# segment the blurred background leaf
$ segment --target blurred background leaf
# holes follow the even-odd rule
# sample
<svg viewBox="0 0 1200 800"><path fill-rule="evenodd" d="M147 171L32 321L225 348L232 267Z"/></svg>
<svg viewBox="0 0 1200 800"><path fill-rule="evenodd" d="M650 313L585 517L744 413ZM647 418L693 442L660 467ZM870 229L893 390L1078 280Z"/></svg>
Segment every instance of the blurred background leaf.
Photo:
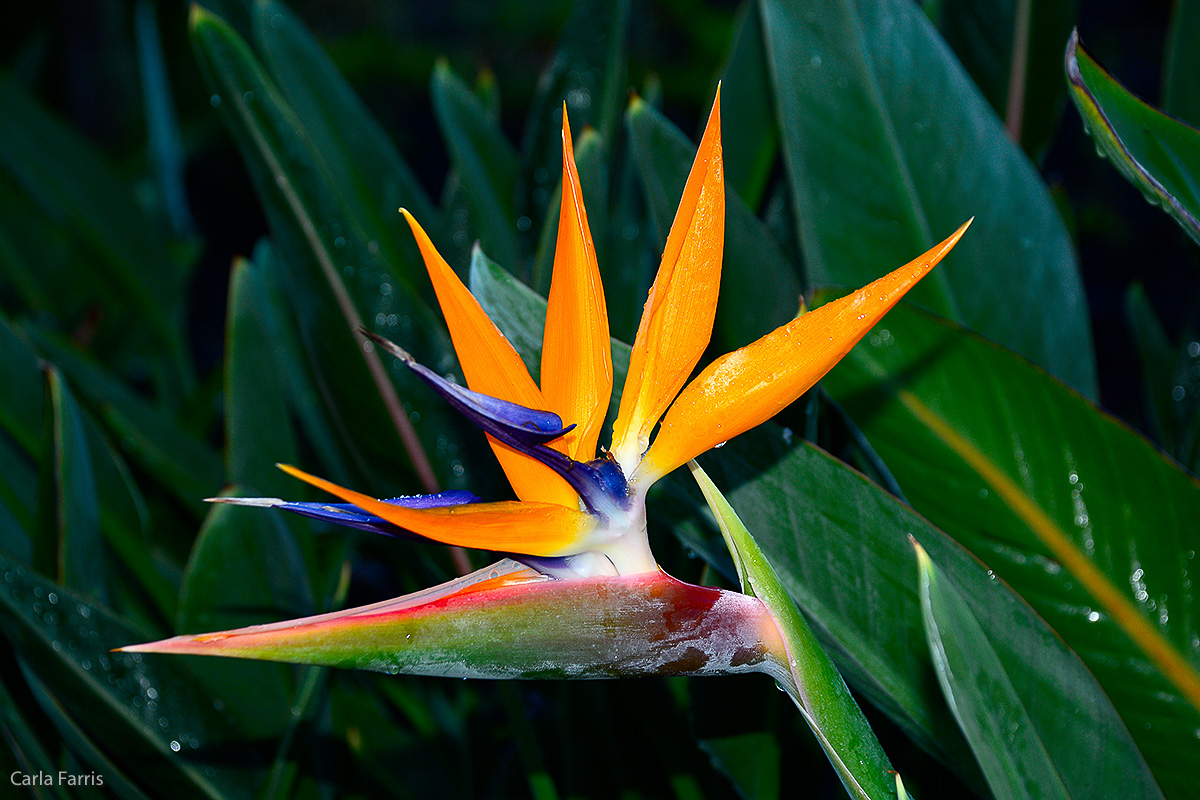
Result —
<svg viewBox="0 0 1200 800"><path fill-rule="evenodd" d="M971 215L977 220L959 249L914 299L965 327L900 308L852 354L823 390L704 460L828 647L915 797L988 795L983 772L936 684L907 535L918 539L979 622L1051 760L1077 795L1190 796L1198 715L1010 509L900 401L908 392L954 425L1035 500L1194 667L1194 472L1200 456L1200 272L1194 243L1096 155L1071 104L1060 61L1072 25L1127 89L1094 73L1088 87L1170 145L1189 130L1133 98L1160 98L1163 109L1196 124L1196 5L864 0L853 4L553 0L542 4L209 1L19 5L0 34L0 767L99 772L107 776L98 797L775 797L838 794L837 778L784 698L760 680L534 684L513 687L199 661L132 661L106 652L122 643L366 603L437 583L485 555L440 550L199 502L224 492L305 496L272 463L285 459L380 496L465 485L490 500L510 495L482 439L403 369L363 352L351 331L357 320L399 342L441 374L459 369L407 226L395 210L406 206L536 370L557 218L561 110L566 105L611 317L617 385L691 157L719 79L724 110L724 160L730 190L720 316L707 360L786 321L823 285L859 285L904 261ZM735 586L728 555L690 480L669 481L650 500L655 551L666 571L690 581ZM1177 461L1013 353L1029 358L1143 432ZM1183 157L1146 159L1160 182Z"/></svg>
<svg viewBox="0 0 1200 800"><path fill-rule="evenodd" d="M1062 82L1040 78L1054 74L1060 69L1062 47L1077 17L1078 3L1073 0L1054 0L1050 2L1031 2L1027 0L987 0L983 2L965 2L961 0L928 0L923 4L926 12L994 111L1004 122L1010 139L1018 143L1035 162L1041 163L1056 133L1066 101L1066 87Z"/></svg>

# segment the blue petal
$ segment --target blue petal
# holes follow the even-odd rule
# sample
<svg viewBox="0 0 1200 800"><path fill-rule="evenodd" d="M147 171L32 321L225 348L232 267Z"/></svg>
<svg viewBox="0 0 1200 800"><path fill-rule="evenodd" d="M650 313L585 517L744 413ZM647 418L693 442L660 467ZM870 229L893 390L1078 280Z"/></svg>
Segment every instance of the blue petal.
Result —
<svg viewBox="0 0 1200 800"><path fill-rule="evenodd" d="M391 505L417 509L422 509L460 505L481 502L481 498L468 491L462 490L448 490L433 494L404 496L383 500Z"/></svg>
<svg viewBox="0 0 1200 800"><path fill-rule="evenodd" d="M448 402L494 438L554 469L577 491L589 511L604 518L626 503L626 479L614 460L603 458L588 462L579 462L544 445L575 428L574 424L563 428L561 417L551 412L532 409L507 401L491 397L454 384L414 360L411 355L387 339L360 327L361 332L404 363Z"/></svg>
<svg viewBox="0 0 1200 800"><path fill-rule="evenodd" d="M414 360L411 355L389 340L360 327L361 332L392 355L399 359L448 402L477 425L505 443L527 452L529 446L548 442L560 437L574 428L574 424L564 427L560 416L548 411L532 409L512 402L492 397L452 383Z"/></svg>
<svg viewBox="0 0 1200 800"><path fill-rule="evenodd" d="M378 517L368 514L349 504L328 504L304 502L285 502L277 507L316 520L329 522L364 531L401 538L415 540L423 538L408 532Z"/></svg>
<svg viewBox="0 0 1200 800"><path fill-rule="evenodd" d="M211 498L210 502L247 506L280 508L315 520L329 522L363 531L415 541L428 541L428 539L401 528L377 516L365 512L355 505L339 503L294 502L271 498L252 498L223 497ZM468 491L452 490L428 495L406 496L383 500L388 503L400 506L420 509L451 506L480 502L480 498Z"/></svg>

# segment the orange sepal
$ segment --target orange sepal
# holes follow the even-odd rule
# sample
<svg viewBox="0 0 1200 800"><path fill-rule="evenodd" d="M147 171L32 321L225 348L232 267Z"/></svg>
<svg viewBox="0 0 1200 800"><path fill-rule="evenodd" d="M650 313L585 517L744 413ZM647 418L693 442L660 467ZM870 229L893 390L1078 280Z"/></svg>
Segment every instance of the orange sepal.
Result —
<svg viewBox="0 0 1200 800"><path fill-rule="evenodd" d="M279 464L279 468L291 475L404 529L441 543L511 553L538 556L565 556L584 551L588 536L595 528L595 522L589 514L552 503L511 501L419 509L408 508L384 502L309 474L289 465Z"/></svg>
<svg viewBox="0 0 1200 800"><path fill-rule="evenodd" d="M651 430L685 383L707 345L711 335L718 296L724 233L725 204L720 126L720 96L719 89L665 247L660 268L646 303L631 355L630 365L614 430L613 451L619 461L628 471L646 448Z"/></svg>
<svg viewBox="0 0 1200 800"><path fill-rule="evenodd" d="M436 293L467 383L472 390L538 410L550 410L519 355L436 249L423 229L405 209L401 210L414 235ZM519 499L552 502L572 508L578 507L577 494L556 472L526 455L488 438L493 450Z"/></svg>
<svg viewBox="0 0 1200 800"><path fill-rule="evenodd" d="M552 280L548 301L541 365L541 389L548 408L577 427L564 437L567 455L582 462L595 458L597 442L611 396L613 380L610 338L605 298L575 162L566 109L564 103L562 136L563 146L563 170L560 214Z"/></svg>
<svg viewBox="0 0 1200 800"><path fill-rule="evenodd" d="M771 418L815 384L854 346L915 283L927 274L954 246L970 224L969 220L946 240L913 261L852 294L805 313L753 343L714 361L685 389L667 413L657 437L631 480L635 482L652 482L709 449Z"/></svg>

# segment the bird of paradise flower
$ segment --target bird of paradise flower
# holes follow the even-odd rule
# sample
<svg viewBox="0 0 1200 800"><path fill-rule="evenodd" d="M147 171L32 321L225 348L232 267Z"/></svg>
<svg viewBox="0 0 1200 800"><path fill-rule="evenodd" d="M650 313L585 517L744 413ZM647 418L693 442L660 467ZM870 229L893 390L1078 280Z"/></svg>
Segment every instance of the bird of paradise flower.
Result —
<svg viewBox="0 0 1200 800"><path fill-rule="evenodd" d="M217 655L459 677L606 677L649 674L721 674L758 670L795 685L797 671L777 614L752 595L681 583L659 570L649 546L645 500L652 484L702 453L766 421L813 386L957 243L970 221L928 252L850 295L804 313L760 339L714 361L688 382L711 336L720 281L725 212L719 89L636 334L609 450L596 450L614 385L606 306L564 107L562 192L557 244L544 333L540 386L532 379L521 358L437 251L415 218L401 210L412 229L441 306L468 387L458 386L418 363L400 347L368 331L362 333L408 366L439 395L484 430L518 500L487 503L464 491L378 500L284 464L284 471L341 499L341 503L290 502L274 498L216 498L217 502L276 508L356 528L504 553L503 561L437 587L378 604L297 620L129 646L124 651ZM715 487L701 479L711 502Z"/></svg>

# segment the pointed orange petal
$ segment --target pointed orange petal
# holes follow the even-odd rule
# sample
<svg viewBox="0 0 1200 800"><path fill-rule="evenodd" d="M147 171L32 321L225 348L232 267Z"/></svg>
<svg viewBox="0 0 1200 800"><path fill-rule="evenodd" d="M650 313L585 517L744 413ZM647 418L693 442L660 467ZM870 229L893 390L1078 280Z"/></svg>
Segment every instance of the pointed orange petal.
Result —
<svg viewBox="0 0 1200 800"><path fill-rule="evenodd" d="M541 365L541 387L548 408L561 416L565 423L574 423L578 426L564 437L567 455L584 462L595 458L597 441L611 397L613 380L610 339L606 305L594 248L574 159L571 137L564 103L562 136L563 152L562 196L552 282L549 295Z"/></svg>
<svg viewBox="0 0 1200 800"><path fill-rule="evenodd" d="M714 361L683 391L666 416L654 443L630 480L651 483L701 453L769 419L815 384L868 332L899 299L952 249L969 225L969 220L945 241L913 261L856 292L803 314L753 343Z"/></svg>
<svg viewBox="0 0 1200 800"><path fill-rule="evenodd" d="M381 501L280 463L280 470L409 531L441 543L512 553L540 556L557 556L570 555L587 549L588 536L596 527L595 520L586 513L553 503L519 502L480 503L423 509L406 508Z"/></svg>
<svg viewBox="0 0 1200 800"><path fill-rule="evenodd" d="M544 399L518 354L436 249L423 229L406 210L400 209L412 230L432 282L468 385L472 390L540 410L549 410ZM494 451L517 496L522 499L552 502L574 508L578 506L577 494L557 473L539 462L489 438Z"/></svg>
<svg viewBox="0 0 1200 800"><path fill-rule="evenodd" d="M661 265L645 306L632 352L629 370L614 431L613 452L628 474L646 448L651 430L683 386L708 343L712 329L719 288L725 219L722 150L720 134L720 97L719 89L663 253Z"/></svg>

